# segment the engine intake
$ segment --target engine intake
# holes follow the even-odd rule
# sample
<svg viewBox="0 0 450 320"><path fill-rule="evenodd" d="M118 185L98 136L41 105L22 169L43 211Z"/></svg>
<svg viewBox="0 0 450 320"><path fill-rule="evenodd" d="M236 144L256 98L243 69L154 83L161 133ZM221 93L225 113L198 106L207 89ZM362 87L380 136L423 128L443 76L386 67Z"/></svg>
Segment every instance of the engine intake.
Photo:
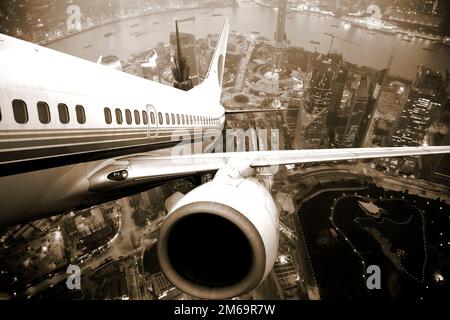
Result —
<svg viewBox="0 0 450 320"><path fill-rule="evenodd" d="M168 279L179 289L191 295L202 298L219 299L235 297L252 290L260 284L272 269L278 250L278 213L274 202L269 192L254 179L230 179L215 179L191 191L174 204L160 230L157 248L158 256L162 270Z"/></svg>

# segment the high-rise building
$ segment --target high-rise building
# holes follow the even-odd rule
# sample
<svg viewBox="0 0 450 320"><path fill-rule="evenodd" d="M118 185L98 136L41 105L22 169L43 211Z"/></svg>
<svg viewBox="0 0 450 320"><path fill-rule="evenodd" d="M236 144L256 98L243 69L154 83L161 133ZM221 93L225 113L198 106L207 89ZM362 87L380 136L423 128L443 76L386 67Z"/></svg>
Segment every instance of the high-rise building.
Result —
<svg viewBox="0 0 450 320"><path fill-rule="evenodd" d="M450 154L444 154L442 155L431 155L426 157L422 157L422 169L421 173L423 178L427 180L445 185L450 187ZM437 144L444 145L450 145L450 133L446 133L448 134Z"/></svg>
<svg viewBox="0 0 450 320"><path fill-rule="evenodd" d="M450 154L446 154L439 156L439 158L436 162L435 161L436 165L432 173L431 180L434 182L440 183L450 187Z"/></svg>
<svg viewBox="0 0 450 320"><path fill-rule="evenodd" d="M435 14L438 7L438 4L439 0L420 0L417 8L420 13L428 15L432 15Z"/></svg>
<svg viewBox="0 0 450 320"><path fill-rule="evenodd" d="M328 109L327 126L328 130L329 142L330 142L329 147L335 146L335 135L336 129L339 125L339 119L338 115L339 109L341 104L347 78L348 71L346 67L341 67L338 72L337 75L332 84L332 94L330 102Z"/></svg>
<svg viewBox="0 0 450 320"><path fill-rule="evenodd" d="M413 89L407 100L394 133L391 140L393 146L417 146L421 145L431 123L431 113L442 105L442 104L431 97L421 94Z"/></svg>
<svg viewBox="0 0 450 320"><path fill-rule="evenodd" d="M323 111L328 111L328 107L330 103L332 94L332 86L333 80L331 71L327 71L313 70L308 76L307 87L305 93L305 108L308 113L313 114L317 114Z"/></svg>
<svg viewBox="0 0 450 320"><path fill-rule="evenodd" d="M348 71L346 68L341 68L338 73L336 78L334 80L332 86L332 95L331 100L329 106L329 112L337 112L341 102L347 79L347 75Z"/></svg>
<svg viewBox="0 0 450 320"><path fill-rule="evenodd" d="M323 145L328 145L328 136L326 124L327 123L328 109L333 94L332 89L334 75L331 60L324 56L320 55L314 59L311 69L308 74L304 98L304 107L300 110L301 114L298 118L296 133L299 144L294 147L309 148L319 148Z"/></svg>
<svg viewBox="0 0 450 320"><path fill-rule="evenodd" d="M285 42L287 37L286 38L285 27L287 8L287 0L278 0L278 8L277 23L277 27L276 31L274 35L274 40L278 43L280 44Z"/></svg>
<svg viewBox="0 0 450 320"><path fill-rule="evenodd" d="M431 113L442 106L442 98L444 91L444 82L441 74L428 68L420 67L415 81L401 114L394 133L391 140L393 146L416 146L421 145L431 123Z"/></svg>
<svg viewBox="0 0 450 320"><path fill-rule="evenodd" d="M444 89L445 91L443 78L441 73L428 68L421 65L418 69L416 79L412 87L421 94L430 96L431 97L436 97L441 95Z"/></svg>
<svg viewBox="0 0 450 320"><path fill-rule="evenodd" d="M358 147L360 143L361 137L361 131L364 131L362 126L364 117L366 114L369 102L369 87L368 78L366 75L362 75L357 92L352 105L351 113L348 119L345 131L346 139L353 144L348 147Z"/></svg>
<svg viewBox="0 0 450 320"><path fill-rule="evenodd" d="M386 80L388 72L388 69L384 69L375 73L369 85L369 95L366 109L361 121L359 132L356 140L354 144L355 147L364 147L372 143L372 138L368 136L371 131L369 129L374 125L373 121L374 117L373 116L378 106L378 103L382 88L383 85Z"/></svg>
<svg viewBox="0 0 450 320"><path fill-rule="evenodd" d="M274 34L275 46L273 61L273 66L274 72L278 72L282 69L284 62L286 53L286 49L285 47L287 38L285 30L285 26L287 10L287 0L278 0L277 28Z"/></svg>
<svg viewBox="0 0 450 320"><path fill-rule="evenodd" d="M186 60L187 64L189 68L189 77L194 85L197 85L199 82L199 74L198 57L195 44L196 40L194 34L184 33L179 33L180 44L182 55ZM176 32L172 32L170 35L170 42L175 57L177 54Z"/></svg>
<svg viewBox="0 0 450 320"><path fill-rule="evenodd" d="M396 0L394 3L394 7L399 10L406 12L415 12L416 14L433 15L437 14L441 5L446 0L426 0L404 1L400 1Z"/></svg>

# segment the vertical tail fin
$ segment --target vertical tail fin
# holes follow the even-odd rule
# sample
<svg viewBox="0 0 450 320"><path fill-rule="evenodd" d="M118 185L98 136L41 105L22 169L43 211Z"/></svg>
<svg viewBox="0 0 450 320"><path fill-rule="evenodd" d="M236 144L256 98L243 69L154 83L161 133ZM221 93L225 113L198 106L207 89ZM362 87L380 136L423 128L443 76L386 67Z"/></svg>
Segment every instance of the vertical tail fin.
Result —
<svg viewBox="0 0 450 320"><path fill-rule="evenodd" d="M211 60L208 72L202 84L201 84L193 89L199 88L197 89L201 91L202 95L206 95L212 99L215 99L215 101L220 101L222 83L223 79L224 68L227 46L229 30L229 24L228 19L226 19L223 26L221 33L217 42L216 47Z"/></svg>

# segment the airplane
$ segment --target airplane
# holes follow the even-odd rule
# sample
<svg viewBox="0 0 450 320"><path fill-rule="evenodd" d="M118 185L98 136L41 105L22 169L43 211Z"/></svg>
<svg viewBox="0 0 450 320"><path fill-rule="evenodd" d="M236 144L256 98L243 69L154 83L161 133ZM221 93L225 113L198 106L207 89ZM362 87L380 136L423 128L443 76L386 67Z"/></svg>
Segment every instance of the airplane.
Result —
<svg viewBox="0 0 450 320"><path fill-rule="evenodd" d="M279 237L277 208L268 188L261 180L265 170L273 166L343 160L449 153L449 146L430 147L368 148L233 152L179 154L180 131L194 137L187 146L205 148L218 140L224 126L226 111L220 103L221 91L229 29L229 24L226 19L203 83L188 90L182 90L154 82L11 37L0 34L0 227L86 208L145 190L171 179L214 173L214 179L171 201L167 216L160 229L157 250L161 269L172 284L182 291L196 297L215 299L236 297L257 287L270 273L277 255ZM200 132L200 139L195 137L195 132Z"/></svg>

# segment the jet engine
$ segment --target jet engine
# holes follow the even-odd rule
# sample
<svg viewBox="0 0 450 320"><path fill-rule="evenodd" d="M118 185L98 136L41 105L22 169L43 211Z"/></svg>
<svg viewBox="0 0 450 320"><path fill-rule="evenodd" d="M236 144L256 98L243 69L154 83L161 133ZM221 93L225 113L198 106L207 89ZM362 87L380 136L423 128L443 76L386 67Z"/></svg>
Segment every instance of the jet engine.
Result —
<svg viewBox="0 0 450 320"><path fill-rule="evenodd" d="M183 292L200 298L213 299L221 299L235 297L254 289L264 280L271 270L277 255L279 239L278 230L278 212L270 192L254 178L235 178L217 175L213 180L196 188L179 199L169 208L167 217L160 230L157 248L158 258L163 272L171 283Z"/></svg>

